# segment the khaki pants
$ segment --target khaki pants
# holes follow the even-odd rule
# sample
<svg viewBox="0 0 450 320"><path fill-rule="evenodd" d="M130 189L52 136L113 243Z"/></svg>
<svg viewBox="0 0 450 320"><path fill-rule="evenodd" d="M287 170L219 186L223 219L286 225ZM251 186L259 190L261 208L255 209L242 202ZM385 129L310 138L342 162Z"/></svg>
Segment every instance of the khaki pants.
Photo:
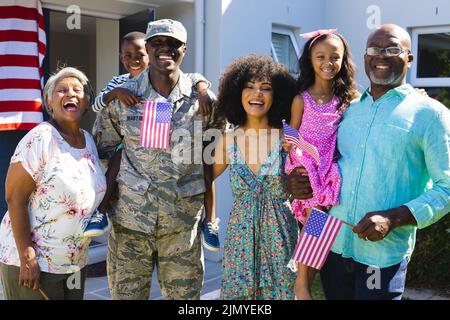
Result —
<svg viewBox="0 0 450 320"><path fill-rule="evenodd" d="M65 274L55 274L44 272L40 272L40 289L47 295L50 300L83 300L84 292L84 288L87 268L83 268L79 273ZM44 296L37 290L22 286L19 286L19 277L20 269L16 266L0 263L0 273L4 296L5 300L44 300Z"/></svg>
<svg viewBox="0 0 450 320"><path fill-rule="evenodd" d="M156 265L159 284L163 295L165 299L199 299L202 286L204 273L203 258L198 222L200 218L203 196L181 203L178 210L191 211L197 222L192 225L187 224L184 228L177 228L173 223L173 217L177 217L177 212L159 212L158 219L154 233L145 233L128 229L113 221L113 227L109 237L109 246L107 264L108 280L112 299L122 299L145 300L149 298L153 269Z"/></svg>

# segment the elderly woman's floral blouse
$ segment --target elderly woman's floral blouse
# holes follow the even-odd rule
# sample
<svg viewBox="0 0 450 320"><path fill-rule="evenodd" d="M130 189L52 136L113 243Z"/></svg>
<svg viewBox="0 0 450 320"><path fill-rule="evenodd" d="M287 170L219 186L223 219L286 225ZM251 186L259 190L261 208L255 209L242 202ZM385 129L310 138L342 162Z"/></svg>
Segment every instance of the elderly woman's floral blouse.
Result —
<svg viewBox="0 0 450 320"><path fill-rule="evenodd" d="M100 165L95 144L90 134L83 130L85 136L86 144L84 149L73 148L66 142L55 128L46 121L33 129L20 141L11 159L11 163L20 162L36 183L36 189L29 198L28 206L32 240L37 254L38 261L41 271L59 274L76 272L87 264L87 254L90 238L83 237L83 231L95 209L101 201L106 190L106 181ZM10 265L20 266L19 257L12 230L8 211L0 224L0 262Z"/></svg>

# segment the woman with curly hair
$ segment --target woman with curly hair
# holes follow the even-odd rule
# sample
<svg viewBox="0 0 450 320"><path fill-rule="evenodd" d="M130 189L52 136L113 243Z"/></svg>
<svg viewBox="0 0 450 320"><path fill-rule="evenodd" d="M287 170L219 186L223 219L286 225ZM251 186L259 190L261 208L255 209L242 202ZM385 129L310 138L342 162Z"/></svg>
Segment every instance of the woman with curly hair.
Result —
<svg viewBox="0 0 450 320"><path fill-rule="evenodd" d="M290 151L286 164L286 170L288 174L298 167L305 167L313 190L313 198L305 200L294 200L292 206L295 216L302 224L306 222L312 207L325 211L331 206L338 203L341 181L337 160L338 153L336 148L338 124L344 111L350 103L358 94L355 88L354 69L348 45L342 35L338 34L335 29L315 31L301 36L310 39L306 42L301 58L299 59L300 75L297 84L299 92L292 101L290 125L297 130L302 138L316 149L317 153L301 151L291 144L285 144L286 150ZM298 271L295 289L297 298L303 300L311 300L310 288L315 273L314 269L308 267L298 262L302 248L298 244L289 265L293 271Z"/></svg>
<svg viewBox="0 0 450 320"><path fill-rule="evenodd" d="M283 164L286 154L282 146L280 129L282 125L282 119L289 118L289 107L295 92L295 81L281 64L274 62L270 57L251 55L236 59L226 70L220 79L218 101L218 109L235 128L221 136L217 143L214 153L213 178L217 178L229 165L231 187L235 201L230 215L224 247L222 291L223 299L294 299L295 275L286 266L294 250L298 231L297 223L288 203L288 193L285 185Z"/></svg>

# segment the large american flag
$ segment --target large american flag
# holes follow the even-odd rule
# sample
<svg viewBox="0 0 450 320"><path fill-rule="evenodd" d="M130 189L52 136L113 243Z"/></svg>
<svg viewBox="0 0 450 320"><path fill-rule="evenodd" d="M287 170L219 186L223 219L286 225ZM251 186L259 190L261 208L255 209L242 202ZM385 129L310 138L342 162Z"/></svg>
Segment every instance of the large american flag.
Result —
<svg viewBox="0 0 450 320"><path fill-rule="evenodd" d="M313 208L306 224L299 237L299 239L293 255L292 260L297 263L301 263L319 270L321 269L326 259L338 233L342 225L342 221L336 218L331 216L320 210Z"/></svg>
<svg viewBox="0 0 450 320"><path fill-rule="evenodd" d="M317 164L320 164L320 159L319 154L317 148L313 145L305 141L296 129L295 129L288 124L287 124L285 120L282 120L283 124L283 132L287 143L291 143L293 144L302 151L303 151L309 154L315 160Z"/></svg>
<svg viewBox="0 0 450 320"><path fill-rule="evenodd" d="M46 51L46 39L44 22L40 0L0 0L0 130L30 130L39 123L43 121L42 106L43 71L43 62Z"/></svg>
<svg viewBox="0 0 450 320"><path fill-rule="evenodd" d="M147 148L156 148L167 149L169 148L170 126L172 115L172 104L168 102L144 101L144 111L141 130L140 141L140 146Z"/></svg>

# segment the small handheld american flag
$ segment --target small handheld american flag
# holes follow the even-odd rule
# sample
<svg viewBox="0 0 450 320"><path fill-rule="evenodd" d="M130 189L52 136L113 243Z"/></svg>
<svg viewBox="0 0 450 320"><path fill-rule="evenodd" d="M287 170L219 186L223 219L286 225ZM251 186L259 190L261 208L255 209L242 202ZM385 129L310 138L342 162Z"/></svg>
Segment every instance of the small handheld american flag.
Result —
<svg viewBox="0 0 450 320"><path fill-rule="evenodd" d="M282 120L283 124L283 131L285 138L286 142L294 144L294 145L302 151L303 151L309 154L315 160L317 164L320 164L320 159L319 154L317 148L313 145L305 141L296 129L295 129L288 124L287 124L285 120Z"/></svg>
<svg viewBox="0 0 450 320"><path fill-rule="evenodd" d="M144 111L143 115L140 139L140 146L147 148L156 148L167 149L169 148L170 126L172 115L172 104L168 102L144 101Z"/></svg>
<svg viewBox="0 0 450 320"><path fill-rule="evenodd" d="M291 261L304 264L313 268L320 270L324 263L342 225L342 221L341 220L331 216L324 212L313 207L308 220L304 228L301 233Z"/></svg>

